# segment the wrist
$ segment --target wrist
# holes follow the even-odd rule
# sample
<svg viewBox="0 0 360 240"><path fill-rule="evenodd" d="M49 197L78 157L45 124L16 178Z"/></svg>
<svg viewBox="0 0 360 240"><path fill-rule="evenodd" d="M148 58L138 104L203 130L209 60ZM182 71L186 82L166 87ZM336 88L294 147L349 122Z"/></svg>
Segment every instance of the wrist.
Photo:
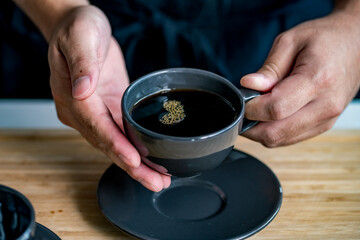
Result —
<svg viewBox="0 0 360 240"><path fill-rule="evenodd" d="M33 22L38 28L48 43L54 30L59 23L64 17L68 12L77 7L82 6L89 5L88 0L13 0L25 13Z"/></svg>

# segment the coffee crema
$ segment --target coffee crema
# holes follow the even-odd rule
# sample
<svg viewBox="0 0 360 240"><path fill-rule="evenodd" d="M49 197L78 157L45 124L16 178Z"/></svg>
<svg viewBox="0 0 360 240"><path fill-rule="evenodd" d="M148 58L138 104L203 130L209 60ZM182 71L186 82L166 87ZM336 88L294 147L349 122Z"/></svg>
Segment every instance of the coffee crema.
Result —
<svg viewBox="0 0 360 240"><path fill-rule="evenodd" d="M162 92L148 96L141 100L133 106L130 114L134 121L143 127L154 132L166 135L181 137L187 137L200 136L212 133L222 129L230 125L237 117L239 113L225 98L217 94L202 90L184 89L177 89Z"/></svg>
<svg viewBox="0 0 360 240"><path fill-rule="evenodd" d="M163 103L163 107L167 112L162 115L159 121L162 123L167 125L171 125L176 124L182 121L186 116L186 114L184 112L184 108L180 101L172 100L168 100Z"/></svg>

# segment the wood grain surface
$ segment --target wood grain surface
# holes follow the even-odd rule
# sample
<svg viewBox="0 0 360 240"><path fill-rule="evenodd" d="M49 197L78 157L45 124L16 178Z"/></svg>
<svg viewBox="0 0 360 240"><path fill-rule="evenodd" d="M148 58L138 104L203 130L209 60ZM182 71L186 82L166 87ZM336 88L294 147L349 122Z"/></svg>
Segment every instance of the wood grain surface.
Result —
<svg viewBox="0 0 360 240"><path fill-rule="evenodd" d="M282 206L276 218L264 229L250 239L360 239L360 130L347 131L332 130L327 133L307 141L291 146L272 149L265 148L259 144L240 137L235 147L258 158L270 167L278 177L282 185L284 196ZM71 130L0 130L0 183L13 188L23 193L33 204L36 214L36 221L44 225L53 231L64 240L97 239L101 240L112 239L126 240L133 238L126 235L106 220L99 208L96 198L96 191L98 182L102 174L111 163L102 153L94 149L77 133Z"/></svg>

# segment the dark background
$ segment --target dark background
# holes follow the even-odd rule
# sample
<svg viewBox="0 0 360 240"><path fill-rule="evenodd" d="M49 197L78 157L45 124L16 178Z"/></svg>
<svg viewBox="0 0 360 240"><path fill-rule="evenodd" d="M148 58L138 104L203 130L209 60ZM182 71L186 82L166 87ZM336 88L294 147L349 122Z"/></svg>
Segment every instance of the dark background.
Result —
<svg viewBox="0 0 360 240"><path fill-rule="evenodd" d="M223 0L195 0L191 1L175 0L98 0L91 3L100 7L108 17L112 26L113 34L120 44L124 54L130 79L133 80L149 72L170 67L193 67L208 70L224 76L238 86L240 78L247 73L254 72L261 66L266 57L274 39L278 34L304 21L323 16L329 13L333 6L333 0L294 0L290 1L278 0L239 1ZM51 98L51 93L49 85L49 69L47 59L47 43L37 29L22 11L10 1L0 1L0 25L2 36L0 40L0 98Z"/></svg>

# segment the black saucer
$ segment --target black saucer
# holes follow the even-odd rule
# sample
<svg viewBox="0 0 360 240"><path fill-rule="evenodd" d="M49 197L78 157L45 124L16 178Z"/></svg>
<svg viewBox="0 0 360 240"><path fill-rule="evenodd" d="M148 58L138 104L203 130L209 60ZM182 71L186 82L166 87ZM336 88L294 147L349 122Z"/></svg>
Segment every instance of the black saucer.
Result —
<svg viewBox="0 0 360 240"><path fill-rule="evenodd" d="M47 228L41 224L37 223L36 222L35 235L35 239L38 240L61 240L57 235Z"/></svg>
<svg viewBox="0 0 360 240"><path fill-rule="evenodd" d="M268 225L279 211L282 200L282 188L277 178L271 170L261 162L253 157L234 149L222 165L197 177L184 179L172 177L172 184L169 188L158 193L154 193L146 189L115 165L110 166L105 172L100 181L98 187L97 195L100 208L109 221L125 232L141 239L177 239L181 240L192 239L220 240L231 239L244 239L256 233Z"/></svg>

